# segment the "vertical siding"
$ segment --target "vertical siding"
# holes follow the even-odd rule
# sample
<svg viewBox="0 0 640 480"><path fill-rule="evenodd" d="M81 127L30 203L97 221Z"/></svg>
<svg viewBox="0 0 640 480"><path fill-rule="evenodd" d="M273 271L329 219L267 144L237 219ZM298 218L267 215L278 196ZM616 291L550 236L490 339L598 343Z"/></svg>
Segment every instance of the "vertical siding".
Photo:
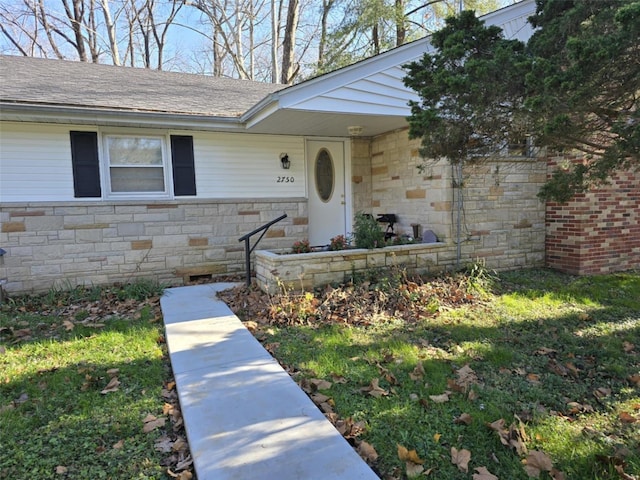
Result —
<svg viewBox="0 0 640 480"><path fill-rule="evenodd" d="M69 130L69 126L65 126L1 122L0 127L0 202L55 201L74 200Z"/></svg>

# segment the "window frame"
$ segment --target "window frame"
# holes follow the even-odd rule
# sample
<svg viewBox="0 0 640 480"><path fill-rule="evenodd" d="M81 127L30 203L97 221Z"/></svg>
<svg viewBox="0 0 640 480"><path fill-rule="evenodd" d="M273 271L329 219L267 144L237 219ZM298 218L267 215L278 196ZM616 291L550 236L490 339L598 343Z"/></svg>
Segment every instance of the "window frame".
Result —
<svg viewBox="0 0 640 480"><path fill-rule="evenodd" d="M129 132L106 131L99 132L100 138L100 160L101 174L103 186L103 198L108 199L162 199L173 198L173 179L171 173L172 168L170 150L168 146L168 134L162 134L146 132ZM114 192L112 189L111 178L111 171L112 167L121 167L128 168L127 166L119 165L112 165L108 147L109 138L138 138L159 139L160 143L162 162L161 166L142 167L145 168L162 168L162 175L164 186L164 191L144 191Z"/></svg>

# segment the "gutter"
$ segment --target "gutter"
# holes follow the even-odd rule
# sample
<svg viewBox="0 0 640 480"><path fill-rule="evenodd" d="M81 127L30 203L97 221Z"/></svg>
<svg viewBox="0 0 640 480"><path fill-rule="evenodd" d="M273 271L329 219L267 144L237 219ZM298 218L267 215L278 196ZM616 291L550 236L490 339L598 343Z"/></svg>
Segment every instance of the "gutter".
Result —
<svg viewBox="0 0 640 480"><path fill-rule="evenodd" d="M145 128L143 127L211 131L225 131L246 132L246 123L239 117L227 117L196 114L179 114L167 112L150 112L104 109L38 104L23 104L4 101L0 101L0 119L5 121L55 123L62 124L85 124Z"/></svg>

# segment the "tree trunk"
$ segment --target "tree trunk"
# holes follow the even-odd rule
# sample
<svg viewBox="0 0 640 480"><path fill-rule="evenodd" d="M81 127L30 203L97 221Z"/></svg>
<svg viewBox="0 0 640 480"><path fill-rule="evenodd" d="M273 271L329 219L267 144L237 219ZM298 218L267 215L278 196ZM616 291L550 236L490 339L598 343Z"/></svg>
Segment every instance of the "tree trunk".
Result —
<svg viewBox="0 0 640 480"><path fill-rule="evenodd" d="M278 50L279 41L280 11L281 2L278 2L280 7L276 9L277 0L271 0L271 62L272 66L271 71L271 83L278 83L279 73Z"/></svg>
<svg viewBox="0 0 640 480"><path fill-rule="evenodd" d="M111 15L109 3L109 0L101 0L102 7L105 24L109 41L110 48L110 52L114 65L119 66L121 65L121 61L117 42L115 32L116 28Z"/></svg>
<svg viewBox="0 0 640 480"><path fill-rule="evenodd" d="M406 30L404 10L404 0L395 0L396 30L396 47L404 44L406 37Z"/></svg>
<svg viewBox="0 0 640 480"><path fill-rule="evenodd" d="M296 32L298 24L299 12L299 4L298 0L289 0L286 25L284 34L282 58L282 70L281 83L286 84L290 84L293 82L294 74L294 59L296 39Z"/></svg>
<svg viewBox="0 0 640 480"><path fill-rule="evenodd" d="M318 70L322 71L324 65L325 59L325 54L327 43L328 28L327 27L328 16L331 9L334 3L334 0L323 0L321 20L320 28L321 30L319 43L318 50Z"/></svg>
<svg viewBox="0 0 640 480"><path fill-rule="evenodd" d="M82 0L73 0L73 17L70 18L71 26L75 36L76 47L80 60L86 62L87 58L84 39L82 35L82 21L84 13L84 5Z"/></svg>

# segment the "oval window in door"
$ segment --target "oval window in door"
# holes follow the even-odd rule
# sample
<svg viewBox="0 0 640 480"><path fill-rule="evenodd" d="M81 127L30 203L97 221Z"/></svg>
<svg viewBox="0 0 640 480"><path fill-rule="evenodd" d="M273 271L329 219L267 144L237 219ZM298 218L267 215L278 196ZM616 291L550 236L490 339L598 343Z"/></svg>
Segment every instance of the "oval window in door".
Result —
<svg viewBox="0 0 640 480"><path fill-rule="evenodd" d="M318 153L315 162L315 178L316 190L320 199L326 203L330 200L334 190L335 178L333 161L328 151L323 148Z"/></svg>

